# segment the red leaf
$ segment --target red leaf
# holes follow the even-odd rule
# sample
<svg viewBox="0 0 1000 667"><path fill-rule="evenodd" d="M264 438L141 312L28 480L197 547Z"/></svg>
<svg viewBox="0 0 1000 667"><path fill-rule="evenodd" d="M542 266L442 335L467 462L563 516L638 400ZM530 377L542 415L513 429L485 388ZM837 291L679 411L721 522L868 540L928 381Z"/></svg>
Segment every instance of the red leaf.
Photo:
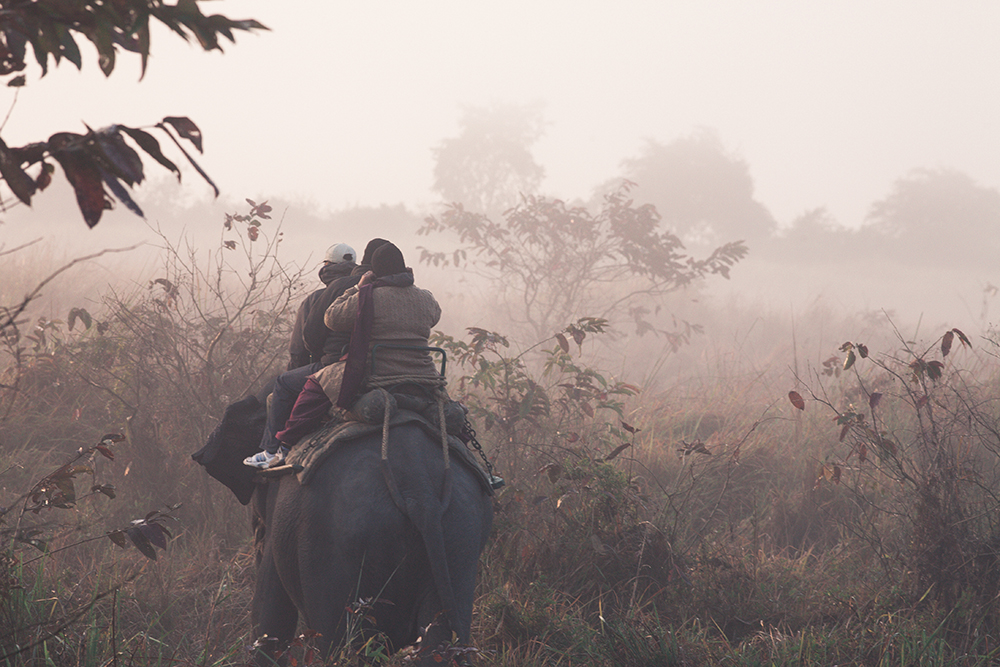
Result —
<svg viewBox="0 0 1000 667"><path fill-rule="evenodd" d="M108 459L112 460L114 459L114 455L113 451L106 447L101 445L96 446L96 450Z"/></svg>
<svg viewBox="0 0 1000 667"><path fill-rule="evenodd" d="M794 391L790 391L788 395L789 399L793 406L799 410L804 410L805 406L804 400L798 392Z"/></svg>
<svg viewBox="0 0 1000 667"><path fill-rule="evenodd" d="M78 205L88 226L92 228L98 223L104 210L109 207L102 184L102 178L99 170L91 157L82 150L72 149L55 151L54 156L61 166L75 193Z"/></svg>
<svg viewBox="0 0 1000 667"><path fill-rule="evenodd" d="M967 346L971 348L971 342L963 332L956 328L951 329L959 338L963 346Z"/></svg>
<svg viewBox="0 0 1000 667"><path fill-rule="evenodd" d="M578 346L583 344L582 343L585 338L586 334L583 330L578 328L574 327L571 331L571 335Z"/></svg>
<svg viewBox="0 0 1000 667"><path fill-rule="evenodd" d="M562 333L558 333L556 336L557 341L560 347L564 353L569 353L569 346L568 341Z"/></svg>
<svg viewBox="0 0 1000 667"><path fill-rule="evenodd" d="M37 191L41 191L47 188L51 184L52 178L52 174L54 171L54 166L46 162L47 163L43 163L42 169L35 181Z"/></svg>
<svg viewBox="0 0 1000 667"><path fill-rule="evenodd" d="M950 352L953 341L955 335L953 331L948 331L943 335L941 342L941 352L943 357L947 357Z"/></svg>
<svg viewBox="0 0 1000 667"><path fill-rule="evenodd" d="M623 428L630 433L634 434L642 430L637 428L636 428L625 422L621 421L620 423Z"/></svg>

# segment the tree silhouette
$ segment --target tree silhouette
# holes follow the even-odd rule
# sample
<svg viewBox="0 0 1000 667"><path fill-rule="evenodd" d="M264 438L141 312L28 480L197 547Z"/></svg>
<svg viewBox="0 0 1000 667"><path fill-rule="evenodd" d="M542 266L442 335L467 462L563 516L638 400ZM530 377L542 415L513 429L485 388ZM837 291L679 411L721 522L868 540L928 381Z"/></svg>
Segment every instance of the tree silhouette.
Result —
<svg viewBox="0 0 1000 667"><path fill-rule="evenodd" d="M631 319L639 333L657 330L647 317L651 308L659 309L662 297L713 273L728 277L729 269L747 253L741 242L729 243L714 249L704 260L687 255L679 238L671 232L660 231L660 216L652 205L635 206L627 182L606 196L599 210L569 205L560 200L529 195L497 221L453 204L441 216L428 218L420 234L451 232L459 237L460 249L447 254L422 248L421 262L437 265L467 265L489 280L497 308L503 309L510 323L529 327L536 340L546 339L587 310L587 314L610 320ZM671 337L670 331L657 331Z"/></svg>
<svg viewBox="0 0 1000 667"><path fill-rule="evenodd" d="M534 107L496 105L488 108L472 107L466 108L459 122L461 130L459 136L443 140L433 151L436 159L433 190L439 194L446 203L461 203L465 210L482 213L495 218L517 203L521 194L535 194L544 176L544 168L536 163L531 153L532 146L543 134L543 125L539 109Z"/></svg>
<svg viewBox="0 0 1000 667"><path fill-rule="evenodd" d="M977 184L968 174L952 169L938 168L934 169L916 169L894 183L888 195L871 206L862 230L868 242L879 245L899 259L916 263L938 265L994 267L1000 248L1000 191Z"/></svg>
<svg viewBox="0 0 1000 667"><path fill-rule="evenodd" d="M676 233L686 244L708 248L730 240L745 240L752 247L754 242L768 237L775 229L775 221L766 208L754 198L754 187L747 162L727 152L713 130L702 129L665 145L654 141L648 142L640 157L624 160L623 165L624 176L637 184L633 194L637 201L652 203L660 214L665 225Z"/></svg>

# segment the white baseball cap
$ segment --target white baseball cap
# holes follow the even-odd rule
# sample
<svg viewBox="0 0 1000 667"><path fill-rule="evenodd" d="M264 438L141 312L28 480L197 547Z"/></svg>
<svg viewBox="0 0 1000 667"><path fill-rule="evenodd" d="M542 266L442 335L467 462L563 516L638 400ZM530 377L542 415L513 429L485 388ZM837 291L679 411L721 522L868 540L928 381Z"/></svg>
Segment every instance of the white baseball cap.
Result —
<svg viewBox="0 0 1000 667"><path fill-rule="evenodd" d="M354 263L356 259L356 254L354 249L350 246L344 243L340 243L330 247L326 252L324 261L334 264L345 262Z"/></svg>

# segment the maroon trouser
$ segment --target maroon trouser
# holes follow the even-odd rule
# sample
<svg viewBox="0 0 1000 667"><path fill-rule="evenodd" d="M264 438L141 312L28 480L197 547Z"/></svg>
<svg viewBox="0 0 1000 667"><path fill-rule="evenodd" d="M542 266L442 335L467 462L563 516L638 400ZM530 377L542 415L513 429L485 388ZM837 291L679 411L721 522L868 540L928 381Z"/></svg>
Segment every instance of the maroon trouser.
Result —
<svg viewBox="0 0 1000 667"><path fill-rule="evenodd" d="M332 403L318 382L309 376L294 404L290 416L286 422L283 430L276 434L276 438L287 447L294 446L306 435L317 429L328 417Z"/></svg>

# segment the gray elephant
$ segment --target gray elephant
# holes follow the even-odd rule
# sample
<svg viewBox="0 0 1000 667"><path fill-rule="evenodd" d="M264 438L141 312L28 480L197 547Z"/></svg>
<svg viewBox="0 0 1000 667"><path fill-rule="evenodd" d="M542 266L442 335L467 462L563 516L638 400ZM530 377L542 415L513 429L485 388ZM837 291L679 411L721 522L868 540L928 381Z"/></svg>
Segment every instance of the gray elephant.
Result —
<svg viewBox="0 0 1000 667"><path fill-rule="evenodd" d="M294 475L262 481L258 473L240 462L258 449L266 412L261 399L251 396L229 407L205 447L192 457L233 490L244 505L253 499L253 514L258 550L258 565L252 617L258 637L266 635L282 645L293 639L299 613L307 627L320 633L320 647L325 653L345 639L348 606L359 600L371 599L374 629L384 634L394 650L412 644L420 637L428 661L432 660L427 650L451 639L453 630L462 644L469 644L477 565L492 524L492 501L475 471L453 460L446 476L440 441L415 422L392 427L387 470L381 463L381 432L362 437L336 449L321 465L307 484L301 485Z"/></svg>

